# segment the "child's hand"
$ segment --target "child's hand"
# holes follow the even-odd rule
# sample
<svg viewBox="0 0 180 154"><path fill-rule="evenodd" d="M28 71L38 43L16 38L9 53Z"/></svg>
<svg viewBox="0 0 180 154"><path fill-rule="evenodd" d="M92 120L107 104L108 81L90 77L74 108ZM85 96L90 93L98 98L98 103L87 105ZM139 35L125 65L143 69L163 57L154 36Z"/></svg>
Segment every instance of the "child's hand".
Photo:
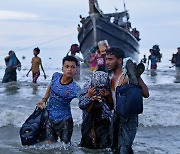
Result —
<svg viewBox="0 0 180 154"><path fill-rule="evenodd" d="M104 89L100 90L100 96L105 97L106 97L110 95L110 93L107 89Z"/></svg>
<svg viewBox="0 0 180 154"><path fill-rule="evenodd" d="M102 102L102 97L100 96L93 96L92 99L94 101Z"/></svg>
<svg viewBox="0 0 180 154"><path fill-rule="evenodd" d="M94 95L96 94L96 90L95 87L90 87L88 90L88 98L90 98Z"/></svg>

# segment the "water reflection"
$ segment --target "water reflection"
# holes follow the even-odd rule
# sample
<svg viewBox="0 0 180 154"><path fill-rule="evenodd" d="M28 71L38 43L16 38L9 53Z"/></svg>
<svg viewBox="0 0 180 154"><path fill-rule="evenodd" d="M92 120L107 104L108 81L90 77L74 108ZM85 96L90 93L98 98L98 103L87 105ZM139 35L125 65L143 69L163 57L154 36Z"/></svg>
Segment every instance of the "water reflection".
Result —
<svg viewBox="0 0 180 154"><path fill-rule="evenodd" d="M150 75L153 76L157 76L157 71L153 69L150 70Z"/></svg>
<svg viewBox="0 0 180 154"><path fill-rule="evenodd" d="M180 76L175 76L174 84L175 83L180 83Z"/></svg>
<svg viewBox="0 0 180 154"><path fill-rule="evenodd" d="M35 95L37 94L38 90L38 85L34 83L32 83L31 87L32 85L32 94Z"/></svg>
<svg viewBox="0 0 180 154"><path fill-rule="evenodd" d="M3 84L4 86L4 88L5 94L9 95L13 95L19 93L20 87L18 83L16 82L11 82Z"/></svg>

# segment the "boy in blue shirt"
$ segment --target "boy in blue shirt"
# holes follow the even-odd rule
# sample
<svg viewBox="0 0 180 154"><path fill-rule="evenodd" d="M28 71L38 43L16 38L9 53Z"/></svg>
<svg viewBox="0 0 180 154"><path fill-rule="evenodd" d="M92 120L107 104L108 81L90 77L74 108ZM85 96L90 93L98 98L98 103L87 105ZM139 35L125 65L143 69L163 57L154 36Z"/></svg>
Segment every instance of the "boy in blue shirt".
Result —
<svg viewBox="0 0 180 154"><path fill-rule="evenodd" d="M73 81L73 76L75 75L78 62L76 58L72 56L67 56L63 58L63 63L62 70L63 74L57 72L53 74L51 82L47 89L43 99L37 104L41 109L46 107L47 110L49 114L49 118L46 127L47 142L50 143L57 142L59 136L60 140L66 144L70 143L73 130L73 121L71 111L70 103L73 98L77 98L80 92L80 88L78 84ZM48 101L47 106L46 103L47 99Z"/></svg>

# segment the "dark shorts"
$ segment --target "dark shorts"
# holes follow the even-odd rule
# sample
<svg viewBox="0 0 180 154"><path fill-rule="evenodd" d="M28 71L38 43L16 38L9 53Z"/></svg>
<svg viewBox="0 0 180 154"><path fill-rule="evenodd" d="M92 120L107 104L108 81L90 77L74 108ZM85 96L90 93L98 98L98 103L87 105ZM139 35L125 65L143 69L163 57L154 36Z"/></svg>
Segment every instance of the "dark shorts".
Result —
<svg viewBox="0 0 180 154"><path fill-rule="evenodd" d="M49 140L55 142L58 140L58 136L62 142L66 143L66 144L71 142L71 140L73 129L73 121L71 117L70 119L58 122L55 122L49 119L47 122L46 129L47 140Z"/></svg>

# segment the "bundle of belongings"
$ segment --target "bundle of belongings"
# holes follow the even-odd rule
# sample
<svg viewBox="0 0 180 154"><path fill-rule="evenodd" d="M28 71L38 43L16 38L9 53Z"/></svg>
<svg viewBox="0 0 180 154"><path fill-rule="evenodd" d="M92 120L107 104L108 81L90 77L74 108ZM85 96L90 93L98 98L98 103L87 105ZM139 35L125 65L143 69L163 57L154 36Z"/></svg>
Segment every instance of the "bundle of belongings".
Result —
<svg viewBox="0 0 180 154"><path fill-rule="evenodd" d="M35 110L28 118L25 122L20 129L20 136L22 145L32 145L44 140L46 136L46 124L48 117L48 113L46 109L44 109L36 108Z"/></svg>

